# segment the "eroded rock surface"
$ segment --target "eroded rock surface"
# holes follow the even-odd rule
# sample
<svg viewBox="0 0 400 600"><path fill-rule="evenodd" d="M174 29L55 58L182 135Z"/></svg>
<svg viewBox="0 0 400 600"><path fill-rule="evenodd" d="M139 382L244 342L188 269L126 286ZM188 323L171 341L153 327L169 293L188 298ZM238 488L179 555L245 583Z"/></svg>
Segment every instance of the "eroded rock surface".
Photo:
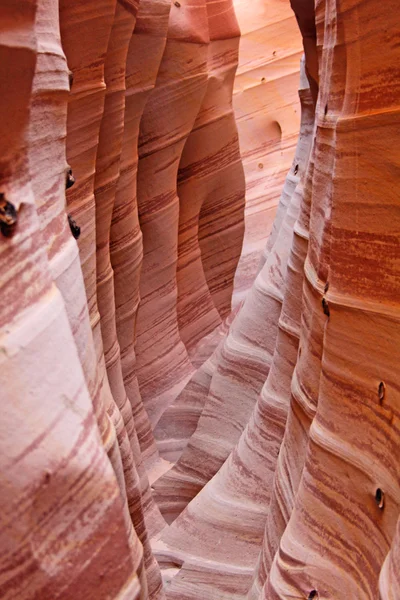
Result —
<svg viewBox="0 0 400 600"><path fill-rule="evenodd" d="M2 392L0 528L0 596L6 600L281 600L297 597L312 599L400 600L399 344L400 214L398 207L399 21L396 1L358 0L253 0L128 0L3 0L0 4L0 291L0 385Z"/></svg>

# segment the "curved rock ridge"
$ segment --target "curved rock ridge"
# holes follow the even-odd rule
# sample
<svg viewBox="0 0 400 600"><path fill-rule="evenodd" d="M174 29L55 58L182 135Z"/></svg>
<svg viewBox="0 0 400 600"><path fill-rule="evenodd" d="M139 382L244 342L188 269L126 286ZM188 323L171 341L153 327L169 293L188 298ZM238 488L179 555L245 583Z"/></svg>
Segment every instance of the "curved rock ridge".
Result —
<svg viewBox="0 0 400 600"><path fill-rule="evenodd" d="M279 452L273 484L270 497L263 543L252 586L248 594L248 600L258 599L271 567L272 562L293 507L293 502L304 465L310 423L315 413L314 407L317 402L319 364L321 353L321 334L324 316L318 312L314 315L310 314L310 308L301 289L304 285L304 265L308 249L311 207L312 203L314 168L317 145L314 139L304 183L303 200L303 209L298 220L297 227L305 242L299 248L299 256L301 268L301 276L294 285L301 303L296 305L301 311L297 316L296 328L305 341L299 343L297 361L291 384L291 396L284 435ZM303 361L304 381L301 388L296 373ZM314 338L307 348L303 348L310 339L310 322L314 325ZM312 6L312 16L304 19L306 23L315 19ZM305 396L305 389L307 389L307 401L303 400ZM313 51L308 44L308 55ZM314 103L315 94L311 88ZM316 36L314 42L316 54Z"/></svg>
<svg viewBox="0 0 400 600"><path fill-rule="evenodd" d="M239 147L238 134L232 104L232 93L238 61L238 56L240 32L232 0L220 0L216 2L207 0L207 9L210 38L208 61L209 78L207 91L190 140L190 146L181 167L180 176L183 184L188 177L195 180L203 199L200 209L198 229L198 241L205 278L213 302L222 320L231 312L231 300L235 273L241 252L244 232L245 182ZM196 317L194 313L191 320L196 322ZM193 341L199 341L200 337L196 336ZM218 253L218 262L214 259Z"/></svg>
<svg viewBox="0 0 400 600"><path fill-rule="evenodd" d="M118 66L118 62L125 64L127 47L133 31L137 6L109 2L104 4L102 18L93 19L93 11L88 6L83 14L81 8L70 3L60 6L63 42L73 77L71 97L69 106L67 146L71 148L69 160L76 178L75 186L68 191L69 208L82 230L81 257L87 294L92 312L91 317L100 373L100 388L102 395L102 410L106 409L117 433L117 447L103 427L103 439L119 479L122 496L126 498L130 516L129 521L133 523L145 549L144 557L148 580L142 580L142 596L162 597L160 575L150 548L145 527L142 506L152 516L150 532L161 530L163 524L152 505L147 477L141 466L141 458L129 402L124 390L118 356L112 356L116 341L115 329L112 324L107 327L109 310L113 314L113 292L108 249L109 231L116 184L119 170L118 164L124 120L124 70ZM113 136L114 165L109 172L100 165L99 171L107 181L106 190L102 189L103 182L97 177L96 183L97 207L93 203L95 180L95 161L107 161L109 146L107 127L120 133ZM76 53L77 17L82 29L81 35L87 39L87 52ZM101 332L93 275L96 271L96 258L98 267L99 291L103 320ZM109 88L106 98L102 69L93 71L89 68L105 56L108 47L105 75ZM103 340L105 345L111 389L104 369ZM99 245L104 238L102 250L94 254L93 245L96 232ZM83 117L89 115L95 120L90 129ZM95 217L101 225L95 231ZM138 477L138 469L142 473L141 483ZM97 44L88 35L89 30ZM100 134L100 150L97 149Z"/></svg>
<svg viewBox="0 0 400 600"><path fill-rule="evenodd" d="M140 302L136 327L137 374L143 401L153 427L194 371L186 349L179 333L177 310L177 285L176 281L179 215L179 199L177 193L177 177L179 164L186 141L192 129L207 87L207 55L209 35L205 0L189 0L184 3L172 3L165 49L158 73L156 84L146 104L140 127L137 191L139 219L143 237L143 260L140 284Z"/></svg>
<svg viewBox="0 0 400 600"><path fill-rule="evenodd" d="M191 133L185 145L178 172L179 220L177 279L178 283L178 321L181 337L191 357L197 354L197 344L217 327L230 310L233 280L240 254L244 229L243 217L245 185L236 125L232 105L232 90L237 66L240 34L231 0L221 0L217 2L206 2L210 42L208 49L208 81L204 98ZM214 259L216 243L219 251L218 265Z"/></svg>
<svg viewBox="0 0 400 600"><path fill-rule="evenodd" d="M133 525L143 545L144 555L144 564L147 574L148 593L142 583L141 594L156 597L163 597L162 585L158 566L152 553L144 518L143 502L151 513L147 520L150 534L158 533L164 525L156 507L152 505L151 495L148 481L144 472L140 480L138 469L141 465L141 453L134 422L132 407L124 386L119 346L116 328L113 272L110 255L110 233L113 209L119 175L125 117L125 68L129 45L135 25L138 6L136 2L121 2L117 0L104 66L105 93L103 113L100 127L95 169L94 189L96 214L96 261L97 295L105 362L112 395L112 399L107 408L115 427L121 456L125 482L125 492Z"/></svg>
<svg viewBox="0 0 400 600"><path fill-rule="evenodd" d="M222 465L235 445L248 421L268 373L274 351L278 329L278 322L283 299L286 270L294 224L299 208L298 202L288 215L288 207L304 166L305 145L301 136L291 170L287 178L278 210L276 230L268 257L231 326L227 335L213 357L215 367L208 384L206 377L201 384L208 393L194 432L173 468L154 484L158 504L168 520L172 520L212 477ZM309 116L305 116L304 128L309 132Z"/></svg>
<svg viewBox="0 0 400 600"><path fill-rule="evenodd" d="M143 253L142 234L139 222L137 203L138 140L141 117L149 95L154 87L163 52L165 47L171 3L167 0L141 0L133 34L130 41L127 57L125 80L125 119L119 178L115 198L110 235L110 255L114 276L115 314L117 334L121 352L121 364L125 388L132 407L134 421L142 455L147 467L149 468L159 459L150 422L142 402L136 374L136 357L135 346L137 311L140 300L139 290Z"/></svg>
<svg viewBox="0 0 400 600"><path fill-rule="evenodd" d="M143 577L141 544L133 529L123 503L115 474L102 444L77 344L80 334L73 335L73 327L85 332L87 311L79 320L72 306L67 314L64 302L69 293L66 289L69 274L78 273L77 288L81 283L80 269L76 270L77 247L65 225L67 216L62 213L66 174L65 137L68 79L65 57L61 49L57 5L46 0L17 4L5 1L0 8L0 106L13 120L2 120L0 141L2 212L0 251L3 263L7 265L7 276L1 279L0 323L1 333L1 386L4 403L0 441L2 461L1 598L91 598L100 584L103 588L103 597L139 599Z"/></svg>
<svg viewBox="0 0 400 600"><path fill-rule="evenodd" d="M155 434L157 438L157 443L161 456L172 464L178 460L186 446L190 437L195 431L208 395L212 376L218 363L219 352L230 326L237 312L235 308L213 332L204 338L196 348L196 356L193 361L198 367L187 384L170 407L164 412L155 430ZM155 486L157 503L161 506L162 498L158 493L161 482L157 481Z"/></svg>
<svg viewBox="0 0 400 600"><path fill-rule="evenodd" d="M396 0L253 0L152 0L3 0L0 4L0 320L0 385L3 400L0 434L0 597L8 600L284 600L288 598L376 600L400 599L400 401L398 380L399 348L400 214L397 194L399 173L400 23ZM299 101L295 97L302 42Z"/></svg>
<svg viewBox="0 0 400 600"><path fill-rule="evenodd" d="M396 201L392 189L396 159L387 142L387 133L398 120L397 81L380 77L381 56L379 48L385 47L385 72L394 72L400 50L386 41L397 36L398 22L386 20L386 7L368 2L318 5L316 19L322 46L315 161L312 189L309 251L305 265L304 318L309 334L296 370L303 410L307 407L310 370L315 369L316 390L317 403L310 406L311 423L303 471L293 503L293 508L261 597L281 598L314 590L322 597L334 598L338 593L359 599L377 597L380 572L394 536L399 513L398 434L399 398L391 370L392 361L398 361L398 349L393 337L386 334L399 322L394 294L399 263L395 248L399 222L387 216ZM320 361L305 371L307 355L309 362L314 340L320 340ZM381 583L387 576L390 556L383 568ZM382 598L390 591L381 585ZM302 564L301 572L294 567L300 560Z"/></svg>
<svg viewBox="0 0 400 600"><path fill-rule="evenodd" d="M288 302L293 292L292 301L291 325L296 332L297 344L294 350L297 352L286 390L289 394L288 412L283 436L275 465L275 474L271 485L264 542L252 587L248 595L249 600L254 598L258 599L263 585L265 581L280 539L293 506L293 501L304 464L304 455L307 445L307 434L311 419L313 415L311 403L305 405L300 400L301 392L293 371L294 364L297 369L304 352L299 339L301 334L308 335L304 323L306 306L302 291L304 283L304 265L308 249L309 233L309 223L312 192L311 184L313 179L315 144L309 162L304 184L304 190L300 190L303 197L302 208L295 229L297 243L293 264L297 264L298 268L295 278L291 282L292 289L288 291ZM307 385L312 386L312 379L310 365L313 356L310 352L307 367ZM315 352L314 363L317 359L319 346L315 343L311 349Z"/></svg>
<svg viewBox="0 0 400 600"><path fill-rule="evenodd" d="M298 129L298 101L295 96L299 66L301 38L298 34L294 15L289 7L275 0L252 3L252 10L248 11L248 5L240 0L235 0L234 6L242 31L238 71L235 79L233 101L240 137L241 152L246 175L246 228L241 257L235 277L235 287L233 297L233 311L220 327L200 341L191 352L192 363L197 369L188 383L161 419L156 430L158 445L163 457L173 462L177 460L194 432L208 395L211 378L217 364L219 352L216 348L227 331L255 277L261 253L270 229L284 176L293 160L293 150ZM277 119L281 122L283 129L276 144L270 131ZM192 189L192 176L185 185ZM190 272L194 274L193 264L189 262ZM205 309L203 304L199 309L202 315ZM189 322L189 311L185 317ZM187 146L193 151L193 144ZM193 282L186 285L194 287Z"/></svg>
<svg viewBox="0 0 400 600"><path fill-rule="evenodd" d="M210 40L208 51L208 80L206 92L193 129L185 145L178 174L178 191L180 202L179 221L177 281L178 285L178 321L180 332L194 367L200 367L209 357L226 328L218 309L232 296L233 279L240 253L243 235L244 181L242 164L240 159L237 130L232 107L232 89L238 58L239 32L232 2L225 0L219 3L206 3ZM203 375L196 372L172 406L164 413L155 431L159 449L165 458L174 460L182 446L182 437L188 438L188 409L187 400L194 385L196 395L200 391L196 380ZM207 274L207 262L204 254L213 255L216 239L223 249L219 266ZM215 293L217 305L213 304Z"/></svg>
<svg viewBox="0 0 400 600"><path fill-rule="evenodd" d="M270 372L260 394L248 424L235 447L222 467L171 526L162 537L159 560L169 562L184 561L183 567L168 588L168 597L215 598L224 598L226 593L225 585L221 572L235 580L235 598L244 598L250 586L263 535L276 458L285 428L285 422L290 400L290 387L291 377L296 360L300 322L302 273L305 255L304 233L299 224L300 216L295 229L285 282L284 298L276 345ZM313 135L313 104L305 75L302 75L300 94L302 108L302 121L297 151L288 179L292 179L295 171L299 181L293 191L281 225L280 239L290 246L290 234L302 204L302 180L308 160L310 146ZM202 572L201 584L197 579Z"/></svg>
<svg viewBox="0 0 400 600"><path fill-rule="evenodd" d="M270 233L281 192L287 173L291 167L299 130L300 110L297 93L299 72L299 62L302 54L301 41L295 17L289 3L278 0L253 0L250 7L246 0L234 0L234 7L241 30L239 64L234 84L233 103L237 123L246 182L245 233L242 252L236 275L232 301L234 309L243 301L256 276L260 256Z"/></svg>

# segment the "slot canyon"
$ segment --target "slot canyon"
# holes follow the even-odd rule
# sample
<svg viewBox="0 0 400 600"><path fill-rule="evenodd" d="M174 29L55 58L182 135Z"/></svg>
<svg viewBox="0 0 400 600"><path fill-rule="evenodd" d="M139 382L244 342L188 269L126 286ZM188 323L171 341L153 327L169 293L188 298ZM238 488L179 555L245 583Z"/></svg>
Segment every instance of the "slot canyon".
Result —
<svg viewBox="0 0 400 600"><path fill-rule="evenodd" d="M0 600L400 600L400 197L400 150L400 4L394 0L0 0L0 385L2 406L0 424Z"/></svg>

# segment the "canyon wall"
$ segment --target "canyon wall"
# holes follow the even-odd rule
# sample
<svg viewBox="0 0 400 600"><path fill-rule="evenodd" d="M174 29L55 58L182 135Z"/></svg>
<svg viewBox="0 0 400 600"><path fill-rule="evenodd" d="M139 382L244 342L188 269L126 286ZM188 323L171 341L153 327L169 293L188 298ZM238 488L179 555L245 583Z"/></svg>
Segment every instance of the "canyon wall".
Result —
<svg viewBox="0 0 400 600"><path fill-rule="evenodd" d="M0 379L4 402L0 439L1 458L0 595L6 600L137 600L248 600L309 599L400 600L400 403L397 370L399 354L400 211L397 197L400 29L395 0L255 0L117 0L25 0L0 0L0 252L3 264L0 286Z"/></svg>
<svg viewBox="0 0 400 600"><path fill-rule="evenodd" d="M246 0L233 0L241 32L239 60L233 93L233 103L239 135L241 153L246 179L246 199L245 216L246 228L242 252L236 273L233 300L234 308L242 301L252 284L258 269L259 261L272 227L283 184L292 162L300 125L300 106L297 92L299 84L299 65L303 49L296 20L289 2L278 0L253 0L250 7Z"/></svg>

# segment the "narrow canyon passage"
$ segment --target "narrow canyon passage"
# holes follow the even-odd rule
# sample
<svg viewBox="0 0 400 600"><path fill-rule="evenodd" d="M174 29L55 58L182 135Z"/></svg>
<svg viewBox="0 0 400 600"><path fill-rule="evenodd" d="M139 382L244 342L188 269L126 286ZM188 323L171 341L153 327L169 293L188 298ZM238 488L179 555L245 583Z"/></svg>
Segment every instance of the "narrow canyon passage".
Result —
<svg viewBox="0 0 400 600"><path fill-rule="evenodd" d="M400 135L400 17L396 0L0 0L0 383L2 407L0 426L0 600L400 600L400 203L398 197L400 157L396 140Z"/></svg>

